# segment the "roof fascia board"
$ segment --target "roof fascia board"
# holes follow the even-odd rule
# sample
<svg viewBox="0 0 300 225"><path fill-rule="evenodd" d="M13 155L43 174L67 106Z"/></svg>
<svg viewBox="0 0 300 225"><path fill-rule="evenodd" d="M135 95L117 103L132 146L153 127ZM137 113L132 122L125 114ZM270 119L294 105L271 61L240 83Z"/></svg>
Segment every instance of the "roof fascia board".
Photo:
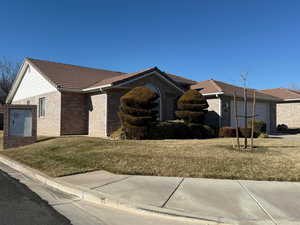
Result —
<svg viewBox="0 0 300 225"><path fill-rule="evenodd" d="M28 63L25 59L19 69L19 70L10 90L6 100L6 103L9 104L11 103L13 98L14 98L16 92L23 78L28 67Z"/></svg>
<svg viewBox="0 0 300 225"><path fill-rule="evenodd" d="M145 74L141 76L139 76L124 82L121 82L120 84L113 86L116 87L117 87L125 85L129 83L131 83L135 81L146 77L154 74L157 75L166 81L178 90L183 93L185 92L185 91L169 80L163 75L162 76L161 72L155 71L151 72Z"/></svg>
<svg viewBox="0 0 300 225"><path fill-rule="evenodd" d="M293 101L300 101L300 98L297 98L293 99L283 99L284 102Z"/></svg>
<svg viewBox="0 0 300 225"><path fill-rule="evenodd" d="M100 89L107 88L107 87L111 87L113 85L110 84L106 84L108 85L102 85L94 87L88 88L83 89L82 91L86 92L93 91Z"/></svg>
<svg viewBox="0 0 300 225"><path fill-rule="evenodd" d="M225 93L223 92L216 92L214 93L206 93L201 95L205 96L209 96L218 95L222 95Z"/></svg>
<svg viewBox="0 0 300 225"><path fill-rule="evenodd" d="M69 92L80 93L84 92L80 89L76 89L66 88L58 88L59 91L64 92Z"/></svg>
<svg viewBox="0 0 300 225"><path fill-rule="evenodd" d="M14 82L6 100L6 103L9 104L11 103L16 93L16 92L20 85L21 81L22 81L26 71L29 65L33 67L36 70L52 85L57 89L57 85L52 82L43 72L32 63L31 62L31 61L26 58L23 63L19 70L16 78Z"/></svg>

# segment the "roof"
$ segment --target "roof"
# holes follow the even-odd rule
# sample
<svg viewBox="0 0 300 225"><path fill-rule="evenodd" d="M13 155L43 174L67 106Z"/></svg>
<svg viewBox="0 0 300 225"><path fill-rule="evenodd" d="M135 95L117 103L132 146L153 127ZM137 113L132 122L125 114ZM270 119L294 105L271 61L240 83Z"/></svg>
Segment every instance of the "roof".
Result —
<svg viewBox="0 0 300 225"><path fill-rule="evenodd" d="M209 80L203 81L191 86L191 89L195 89L200 91L199 92L205 95L216 94L222 94L228 96L234 96L235 92L237 97L243 97L244 95L244 88L242 87L237 86L233 85L223 82L211 79ZM274 101L278 101L280 99L279 98L262 92L259 90L247 88L247 97L252 99L254 90L256 93L256 97L257 99Z"/></svg>
<svg viewBox="0 0 300 225"><path fill-rule="evenodd" d="M184 77L168 73L165 73L170 77L176 82L181 83L188 84L192 85L197 83L198 82L190 79L188 79Z"/></svg>
<svg viewBox="0 0 300 225"><path fill-rule="evenodd" d="M144 70L132 73L127 73L107 70L91 68L73 65L42 60L27 58L28 61L33 65L45 76L53 83L58 87L68 89L86 89L109 84L115 84L124 81L133 77L139 76L147 72L150 72L154 70L159 70L158 68L154 67ZM187 84L191 85L197 82L186 78L171 74L160 72L167 75L165 76L173 82Z"/></svg>
<svg viewBox="0 0 300 225"><path fill-rule="evenodd" d="M271 95L275 97L280 98L284 100L299 100L300 98L300 91L291 90L286 88L273 88L275 89L270 89L262 90L263 93Z"/></svg>
<svg viewBox="0 0 300 225"><path fill-rule="evenodd" d="M91 68L79 66L48 61L44 60L40 60L28 58L27 60L33 64L37 69L58 87L69 89L81 89L86 88L94 84L95 82L122 75L125 73L120 72Z"/></svg>

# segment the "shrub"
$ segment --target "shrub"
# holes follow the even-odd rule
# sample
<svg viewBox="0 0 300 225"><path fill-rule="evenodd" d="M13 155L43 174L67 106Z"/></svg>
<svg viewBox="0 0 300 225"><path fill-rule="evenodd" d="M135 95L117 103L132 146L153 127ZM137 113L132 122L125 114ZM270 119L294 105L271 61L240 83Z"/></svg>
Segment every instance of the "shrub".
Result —
<svg viewBox="0 0 300 225"><path fill-rule="evenodd" d="M287 131L288 130L288 126L284 124L280 124L277 126L277 130L280 131Z"/></svg>
<svg viewBox="0 0 300 225"><path fill-rule="evenodd" d="M208 104L204 96L196 90L190 90L186 92L178 99L177 105L178 109L175 113L177 117L181 118L188 127L189 127L190 131L191 138L201 138L205 136L206 129L203 128L203 122L205 118L205 114L207 113Z"/></svg>
<svg viewBox="0 0 300 225"><path fill-rule="evenodd" d="M203 137L206 138L212 138L216 137L216 129L214 129L214 128L207 125L203 125Z"/></svg>
<svg viewBox="0 0 300 225"><path fill-rule="evenodd" d="M241 137L245 137L250 138L251 136L251 131L252 129L248 127L247 128L243 127L239 127L239 136Z"/></svg>
<svg viewBox="0 0 300 225"><path fill-rule="evenodd" d="M176 111L176 116L184 120L184 122L188 125L191 123L195 123L202 124L204 119L204 116L207 111L208 106L209 106L204 96L196 90L190 90L186 92L179 98L177 103L178 111Z"/></svg>
<svg viewBox="0 0 300 225"><path fill-rule="evenodd" d="M236 137L236 128L232 127L223 127L219 129L219 137ZM251 128L247 127L248 128L240 127L238 128L239 132L239 137L246 137L250 138L251 136ZM255 135L254 133L254 137L256 137L259 135Z"/></svg>
<svg viewBox="0 0 300 225"><path fill-rule="evenodd" d="M152 139L186 139L190 138L190 135L188 126L182 122L168 121L163 121L165 122L152 123L152 124L149 129L149 138Z"/></svg>
<svg viewBox="0 0 300 225"><path fill-rule="evenodd" d="M223 127L219 129L219 137L236 137L236 128L230 127Z"/></svg>
<svg viewBox="0 0 300 225"><path fill-rule="evenodd" d="M262 120L254 120L254 133L257 137L258 136L262 133L266 133L266 122ZM252 120L248 120L247 122L248 124L246 125L249 125L247 126L251 128L252 124Z"/></svg>
<svg viewBox="0 0 300 225"><path fill-rule="evenodd" d="M144 86L142 86L134 88L123 96L121 98L121 103L124 105L135 108L142 109L151 109L155 107L156 105L157 104L153 102L158 98L158 95L154 92L148 88Z"/></svg>
<svg viewBox="0 0 300 225"><path fill-rule="evenodd" d="M156 106L154 102L159 96L154 92L152 92L149 88L141 86L143 87L138 87L134 88L123 96L120 98L121 103L119 115L121 122L123 134L123 138L130 139L148 139L148 132L151 122L155 121L157 112L151 109Z"/></svg>
<svg viewBox="0 0 300 225"><path fill-rule="evenodd" d="M152 139L181 139L200 138L198 137L205 138L210 138L215 137L215 133L214 129L206 125L202 126L203 125L194 125L188 126L184 123L179 121L163 121L165 122L152 123L152 124L149 129L149 138Z"/></svg>

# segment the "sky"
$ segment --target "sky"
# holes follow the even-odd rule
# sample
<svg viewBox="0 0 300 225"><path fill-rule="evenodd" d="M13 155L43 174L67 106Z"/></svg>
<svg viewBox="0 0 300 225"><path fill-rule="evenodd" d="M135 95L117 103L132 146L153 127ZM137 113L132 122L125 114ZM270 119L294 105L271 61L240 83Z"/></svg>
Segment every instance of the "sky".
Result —
<svg viewBox="0 0 300 225"><path fill-rule="evenodd" d="M85 66L124 72L133 72L154 66L164 71L200 81L212 78L237 85L242 85L240 74L247 73L247 87L262 89L281 87L300 86L300 1L296 0L143 0L28 0L2 0L0 8L0 56L12 61L21 61L26 57L34 58Z"/></svg>

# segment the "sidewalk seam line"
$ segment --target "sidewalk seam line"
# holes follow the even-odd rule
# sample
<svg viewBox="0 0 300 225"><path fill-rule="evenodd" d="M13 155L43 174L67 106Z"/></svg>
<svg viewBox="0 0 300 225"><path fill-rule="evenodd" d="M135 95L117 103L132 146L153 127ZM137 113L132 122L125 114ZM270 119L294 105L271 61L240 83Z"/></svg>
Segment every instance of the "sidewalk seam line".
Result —
<svg viewBox="0 0 300 225"><path fill-rule="evenodd" d="M182 178L181 180L177 185L171 194L164 203L161 207L162 208L164 208L169 201L178 189L183 182L185 178Z"/></svg>
<svg viewBox="0 0 300 225"><path fill-rule="evenodd" d="M117 180L110 182L107 183L102 185L90 188L92 190L102 187L112 184L120 182L127 179L131 177L132 176L127 176L127 177Z"/></svg>
<svg viewBox="0 0 300 225"><path fill-rule="evenodd" d="M273 217L263 206L255 197L246 186L242 184L238 179L237 181L239 184L247 193L256 203L261 209L272 221L275 225L278 225L277 221L273 218Z"/></svg>

